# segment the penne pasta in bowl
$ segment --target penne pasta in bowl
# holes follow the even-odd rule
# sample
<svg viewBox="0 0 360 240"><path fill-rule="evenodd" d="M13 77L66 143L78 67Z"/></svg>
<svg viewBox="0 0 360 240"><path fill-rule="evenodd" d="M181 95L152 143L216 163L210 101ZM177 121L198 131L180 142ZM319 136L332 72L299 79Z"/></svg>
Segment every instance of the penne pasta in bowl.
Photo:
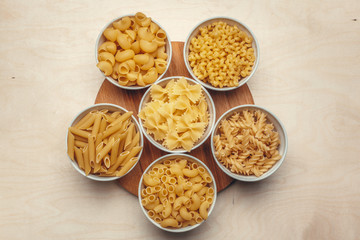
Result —
<svg viewBox="0 0 360 240"><path fill-rule="evenodd" d="M255 105L240 105L229 110L222 115L216 123L211 136L211 150L216 163L227 175L237 180L249 182L253 182L262 180L270 176L280 167L284 160L287 152L288 144L288 140L285 128L278 118L268 110L262 107Z"/></svg>
<svg viewBox="0 0 360 240"><path fill-rule="evenodd" d="M189 231L198 227L209 217L215 205L217 194L217 190L214 177L211 172L203 162L193 156L185 154L169 154L159 158L150 164L144 172L139 182L138 195L141 208L148 220L161 229L170 232L184 232Z"/></svg>
<svg viewBox="0 0 360 240"><path fill-rule="evenodd" d="M183 52L184 60L187 69L194 79L205 87L212 90L219 91L226 91L233 90L242 86L254 75L259 63L259 46L254 34L246 25L235 19L227 17L215 17L203 21L196 25L189 34L186 40Z"/></svg>
<svg viewBox="0 0 360 240"><path fill-rule="evenodd" d="M166 72L170 64L172 56L172 49L171 42L167 33L160 25L151 18L140 12L133 15L128 15L119 17L113 20L102 29L97 39L95 50L96 65L107 80L115 86L129 90L136 90L148 87L162 77Z"/></svg>
<svg viewBox="0 0 360 240"><path fill-rule="evenodd" d="M87 108L78 114L71 123L67 132L67 154L73 167L82 175L93 180L100 181L110 181L118 179L126 175L135 167L141 156L143 149L143 136L136 120L132 112L114 104L104 103L102 104L96 104Z"/></svg>
<svg viewBox="0 0 360 240"><path fill-rule="evenodd" d="M173 76L161 80L152 85L144 94L139 105L139 115L138 113L140 127L147 139L155 146L161 150L171 153L182 153L189 152L195 149L205 142L210 135L215 121L216 112L214 103L210 95L206 89L193 80L185 77L177 76Z"/></svg>

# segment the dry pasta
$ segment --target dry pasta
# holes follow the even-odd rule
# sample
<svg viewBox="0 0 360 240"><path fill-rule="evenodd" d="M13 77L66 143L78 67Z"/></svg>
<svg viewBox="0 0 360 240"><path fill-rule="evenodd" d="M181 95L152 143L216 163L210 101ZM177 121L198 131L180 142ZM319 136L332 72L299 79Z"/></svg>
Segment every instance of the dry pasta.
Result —
<svg viewBox="0 0 360 240"><path fill-rule="evenodd" d="M221 121L219 131L220 134L215 135L213 140L216 158L227 168L232 172L244 175L254 175L258 177L268 171L277 161L281 159L278 149L280 142L279 134L274 129L273 124L268 122L266 114L259 110L245 110L239 113L235 113L228 118Z"/></svg>
<svg viewBox="0 0 360 240"><path fill-rule="evenodd" d="M141 192L141 203L147 212L148 216L163 227L179 228L200 223L208 218L208 212L213 202L215 192L212 186L213 178L207 179L210 174L202 167L197 164L185 159L177 158L179 159L166 160L153 166L150 170L143 175L143 188ZM193 171L195 177L189 176L185 173L187 171ZM194 184L192 179L199 178L198 183Z"/></svg>
<svg viewBox="0 0 360 240"><path fill-rule="evenodd" d="M159 85L155 84L151 87L150 93L151 97L151 101L147 103L140 111L139 116L148 134L152 135L155 140L160 142L166 147L171 150L181 148L190 151L193 146L202 136L208 124L209 115L208 110L208 106L203 92L199 84L190 85L185 78L181 78L176 81L174 79L167 83L167 84L164 88Z"/></svg>
<svg viewBox="0 0 360 240"><path fill-rule="evenodd" d="M93 174L101 176L121 176L127 173L138 160L138 156L143 147L140 144L140 134L131 120L132 112L127 112L122 114L119 112L112 112L105 110L92 111L80 120L75 126L69 127L68 134L68 154L70 158L78 163L79 168L83 170L86 175Z"/></svg>
<svg viewBox="0 0 360 240"><path fill-rule="evenodd" d="M124 17L114 23L109 27L104 30L103 35L106 40L98 48L98 62L97 66L106 76L110 76L121 85L128 86L136 85L143 86L150 84L156 81L159 75L165 72L167 64L167 55L165 49L167 38L165 31L163 30L148 17L142 13L138 12L132 17Z"/></svg>
<svg viewBox="0 0 360 240"><path fill-rule="evenodd" d="M238 85L240 80L250 75L255 59L254 50L252 47L252 39L245 32L240 30L236 25L232 26L224 22L220 21L203 27L199 28L199 34L194 37L190 40L189 52L188 59L194 73L197 78L214 86L219 88L226 87L233 87Z"/></svg>

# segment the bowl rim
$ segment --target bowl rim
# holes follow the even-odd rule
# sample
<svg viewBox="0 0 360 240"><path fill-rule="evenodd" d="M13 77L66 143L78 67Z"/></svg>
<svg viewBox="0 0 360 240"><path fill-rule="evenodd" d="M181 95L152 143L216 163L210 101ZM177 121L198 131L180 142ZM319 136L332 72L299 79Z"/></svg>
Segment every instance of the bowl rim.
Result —
<svg viewBox="0 0 360 240"><path fill-rule="evenodd" d="M213 110L213 119L208 125L209 130L208 134L204 137L204 139L200 141L195 145L193 147L190 151L190 152L201 146L211 135L214 126L216 121L216 111L215 104L209 92L201 85L201 88L205 93L208 97L210 103L208 107L211 107ZM143 134L148 140L151 144L159 149L168 153L187 153L189 152L184 149L177 149L171 150L164 146L160 143L158 142L146 132L146 130L143 126L142 120L138 116L139 125ZM171 76L159 80L153 84L158 84L163 82L173 80L171 79L176 79L185 78L186 80L191 82L195 84L199 84L199 83L192 79L184 76ZM150 93L151 88L149 88L143 95L139 104L138 114L139 114L141 110L143 105L144 105L145 97L149 95Z"/></svg>
<svg viewBox="0 0 360 240"><path fill-rule="evenodd" d="M251 29L246 25L240 21L234 18L225 16L218 16L214 17L208 18L199 23L194 27L192 28L185 41L183 51L183 57L185 64L186 67L191 76L198 82L206 88L209 89L216 91L229 91L234 90L244 85L252 78L256 71L258 67L260 58L260 49L259 44L256 37ZM255 62L252 70L249 76L242 78L239 82L238 86L230 87L217 88L208 83L206 83L197 78L193 72L192 68L189 63L188 59L186 59L187 53L187 47L189 44L191 35L197 29L204 23L219 20L224 19L232 21L237 23L238 24L243 26L243 28L247 30L250 34L253 39L253 43L256 47L256 51Z"/></svg>
<svg viewBox="0 0 360 240"><path fill-rule="evenodd" d="M67 153L68 151L68 129L67 131L65 140L66 148L66 154L70 162L77 172L78 172L83 176L90 179L97 181L103 181L103 182L116 180L121 178L125 176L132 171L135 166L137 165L140 160L141 156L143 152L144 144L143 134L142 133L139 124L133 114L132 116L132 120L135 124L137 128L140 133L140 146L142 146L142 148L138 154L138 159L136 163L129 169L129 171L122 176L118 177L96 176L98 175L92 174L86 175L84 171L80 168L76 162L71 159ZM94 108L100 107L104 107L105 108L110 106L111 107L119 109L125 113L125 112L129 112L128 110L118 105L109 103L99 103L90 106L84 109L77 114L73 119L68 127L68 128L74 125L75 120L81 115L90 111Z"/></svg>
<svg viewBox="0 0 360 240"><path fill-rule="evenodd" d="M286 130L284 126L277 116L267 109L263 107L257 105L249 104L239 105L228 110L221 115L214 126L213 131L211 135L211 150L213 158L216 163L223 172L229 176L236 180L247 182L254 182L259 181L265 179L269 177L278 170L278 169L282 164L286 156L288 148L288 138ZM227 168L219 162L215 154L214 140L213 142L215 133L218 128L220 121L228 116L232 113L238 112L243 109L252 109L250 108L260 110L269 115L276 120L280 127L277 131L278 132L282 131L284 136L284 142L280 144L284 144L284 151L282 155L280 160L269 169L269 170L259 177L252 175L248 176L235 173L232 172Z"/></svg>
<svg viewBox="0 0 360 240"><path fill-rule="evenodd" d="M165 70L157 79L154 83L143 86L125 86L121 85L110 76L106 76L98 67L98 69L105 78L108 81L114 85L120 88L128 90L139 90L147 88L158 81L165 75L169 68L171 62L172 56L172 47L171 40L169 36L167 31L156 21L151 17L150 17L152 22L153 22L159 26L166 34L167 40L169 44L169 52L170 53L166 52L168 55L167 62L167 66ZM134 14L126 14L128 15L123 15L116 18L115 18L106 24L101 30L96 40L95 47L95 61L97 65L99 61L98 58L98 53L99 43L105 29L109 27L112 23L121 19L125 17L132 17L136 15Z"/></svg>
<svg viewBox="0 0 360 240"><path fill-rule="evenodd" d="M153 165L162 161L169 158L172 159L177 157L181 157L186 158L201 164L208 172L212 178L213 180L214 197L213 202L210 207L208 211L208 216L210 216L215 206L216 201L217 197L217 189L216 182L214 176L206 164L199 159L189 154L177 153L173 153L175 154L170 154L164 155L160 157L155 160L146 168L141 176L138 186L138 197L139 203L143 213L144 213L148 220L161 229L170 232L178 233L181 232L185 232L189 231L198 227L206 221L207 221L207 219L202 221L202 222L194 225L176 229L177 228L165 228L163 227L148 216L146 211L141 202L142 199L141 194L143 178L144 174L148 172Z"/></svg>

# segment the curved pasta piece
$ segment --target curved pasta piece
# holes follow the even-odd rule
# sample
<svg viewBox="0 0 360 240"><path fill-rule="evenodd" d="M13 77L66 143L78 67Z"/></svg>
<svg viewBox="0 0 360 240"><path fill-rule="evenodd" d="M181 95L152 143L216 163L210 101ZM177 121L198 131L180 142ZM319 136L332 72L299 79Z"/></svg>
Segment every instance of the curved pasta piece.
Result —
<svg viewBox="0 0 360 240"><path fill-rule="evenodd" d="M106 76L108 76L112 74L113 70L113 68L110 62L106 61L100 61L97 65L98 68L102 71L103 71Z"/></svg>
<svg viewBox="0 0 360 240"><path fill-rule="evenodd" d="M140 41L140 46L141 50L142 50L147 53L151 53L157 50L158 46L156 42L150 41L152 42L142 39Z"/></svg>
<svg viewBox="0 0 360 240"><path fill-rule="evenodd" d="M99 52L98 59L100 61L106 61L110 62L113 67L115 64L115 58L113 54L109 52L101 52L100 54Z"/></svg>
<svg viewBox="0 0 360 240"><path fill-rule="evenodd" d="M130 17L124 17L122 18L118 21L113 23L113 27L121 31L124 31L131 27L131 21Z"/></svg>
<svg viewBox="0 0 360 240"><path fill-rule="evenodd" d="M108 52L114 55L116 54L117 48L115 43L110 41L105 41L107 42L102 43L99 48L98 51L99 53L104 52Z"/></svg>

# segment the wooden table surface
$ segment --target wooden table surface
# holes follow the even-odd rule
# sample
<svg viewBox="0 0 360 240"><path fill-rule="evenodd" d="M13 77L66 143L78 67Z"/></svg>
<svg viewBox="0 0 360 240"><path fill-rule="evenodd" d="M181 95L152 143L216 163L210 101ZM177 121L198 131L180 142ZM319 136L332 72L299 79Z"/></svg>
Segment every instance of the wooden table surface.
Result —
<svg viewBox="0 0 360 240"><path fill-rule="evenodd" d="M360 56L360 4L356 1L297 1L292 4L285 0L273 1L143 1L5 1L0 2L0 153L0 239L264 239L359 239L360 231ZM213 214L201 227L185 234L170 234L157 229L143 215L136 197L130 194L115 182L96 182L83 177L74 170L66 155L65 139L67 126L78 112L92 104L104 79L95 65L94 49L98 33L108 21L122 15L141 11L158 21L167 31L172 41L184 41L195 24L209 17L226 16L237 18L252 29L260 45L260 62L258 70L248 84L256 104L269 109L279 117L285 126L289 137L289 149L284 163L274 175L263 181L255 183L235 182L219 194Z"/></svg>

